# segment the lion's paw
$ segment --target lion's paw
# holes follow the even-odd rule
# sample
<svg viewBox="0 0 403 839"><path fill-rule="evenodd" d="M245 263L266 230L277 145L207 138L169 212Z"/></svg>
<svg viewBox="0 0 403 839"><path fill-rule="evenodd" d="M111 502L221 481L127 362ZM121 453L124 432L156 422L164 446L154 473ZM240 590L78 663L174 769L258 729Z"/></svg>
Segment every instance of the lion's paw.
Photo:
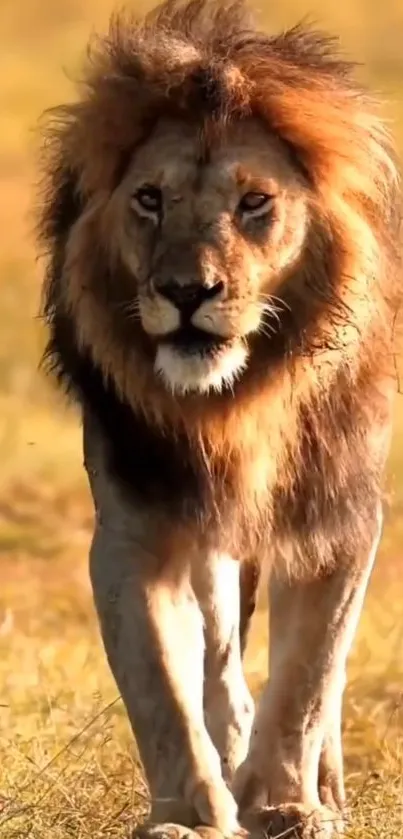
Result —
<svg viewBox="0 0 403 839"><path fill-rule="evenodd" d="M199 839L198 834L192 829L183 825L168 822L164 823L153 823L149 822L141 825L136 828L132 835L132 839Z"/></svg>
<svg viewBox="0 0 403 839"><path fill-rule="evenodd" d="M202 825L195 827L195 830L198 835L199 839L224 839L223 834L217 829L213 827ZM249 835L248 831L241 827L238 827L237 831L231 834L231 839L249 839Z"/></svg>
<svg viewBox="0 0 403 839"><path fill-rule="evenodd" d="M205 825L199 825L193 829L179 824L167 822L168 823L153 823L149 822L142 825L135 829L131 839L225 839L224 835L216 828ZM233 835L233 839L247 839L249 833L245 830L239 827L239 831Z"/></svg>
<svg viewBox="0 0 403 839"><path fill-rule="evenodd" d="M241 820L242 824L248 831L251 837L264 837L272 839L279 837L283 839L329 839L342 833L342 823L340 814L329 808L323 807L312 810L301 804L290 803L277 807L268 807L256 809L245 813Z"/></svg>
<svg viewBox="0 0 403 839"><path fill-rule="evenodd" d="M194 828L199 838L202 839L224 839L223 834L216 828L210 826L204 825L199 825Z"/></svg>

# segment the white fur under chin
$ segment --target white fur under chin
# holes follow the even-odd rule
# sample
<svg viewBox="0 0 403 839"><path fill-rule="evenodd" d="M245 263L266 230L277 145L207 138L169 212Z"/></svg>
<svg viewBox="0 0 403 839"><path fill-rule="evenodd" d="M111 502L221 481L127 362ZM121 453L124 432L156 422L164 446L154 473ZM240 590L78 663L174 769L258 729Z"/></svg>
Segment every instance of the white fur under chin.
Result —
<svg viewBox="0 0 403 839"><path fill-rule="evenodd" d="M245 368L248 354L247 349L240 341L220 350L218 354L211 357L194 354L186 354L169 345L161 345L158 349L154 365L156 373L162 378L165 384L172 392L184 394L190 392L206 393L210 390L220 391L225 387L231 387Z"/></svg>

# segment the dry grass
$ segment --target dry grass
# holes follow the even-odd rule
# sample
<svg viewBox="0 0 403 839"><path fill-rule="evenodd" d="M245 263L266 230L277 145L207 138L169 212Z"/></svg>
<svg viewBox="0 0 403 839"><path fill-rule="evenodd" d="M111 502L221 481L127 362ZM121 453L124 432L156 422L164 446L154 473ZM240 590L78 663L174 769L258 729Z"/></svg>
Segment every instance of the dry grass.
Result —
<svg viewBox="0 0 403 839"><path fill-rule="evenodd" d="M33 200L35 124L42 109L72 95L71 76L75 76L87 35L94 25L104 24L114 0L1 0L0 29L3 39L0 55L0 339L0 544L2 583L0 594L0 755L0 838L15 839L92 839L127 836L148 803L126 719L103 656L88 586L86 559L92 515L81 465L80 434L76 417L54 398L36 370L43 337L36 316L41 266L35 265L30 210ZM403 399L398 402L395 437L389 472L390 508L380 557L351 659L345 706L346 771L352 812L347 834L352 839L399 839L403 834L403 576L400 569L403 540ZM338 2L287 0L273 8L270 19L276 27L309 13L323 24L342 33L345 46L369 64L363 73L390 98L389 112L396 122L396 133L403 147L403 8L401 1L345 0ZM266 621L263 609L257 616L247 659L248 679L257 693L266 672Z"/></svg>

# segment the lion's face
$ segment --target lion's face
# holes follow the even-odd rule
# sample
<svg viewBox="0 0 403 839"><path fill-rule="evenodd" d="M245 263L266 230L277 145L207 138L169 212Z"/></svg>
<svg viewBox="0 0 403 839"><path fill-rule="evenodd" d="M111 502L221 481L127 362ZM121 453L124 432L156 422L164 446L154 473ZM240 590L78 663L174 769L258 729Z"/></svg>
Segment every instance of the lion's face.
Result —
<svg viewBox="0 0 403 839"><path fill-rule="evenodd" d="M132 299L126 308L135 326L148 336L154 355L154 372L174 392L205 391L232 383L247 365L251 349L251 336L260 331L268 335L275 327L282 301L277 298L279 286L301 255L308 225L308 189L284 146L255 121L250 119L229 128L226 135L206 150L199 132L185 123L161 120L147 142L138 149L111 202L111 236L132 281Z"/></svg>

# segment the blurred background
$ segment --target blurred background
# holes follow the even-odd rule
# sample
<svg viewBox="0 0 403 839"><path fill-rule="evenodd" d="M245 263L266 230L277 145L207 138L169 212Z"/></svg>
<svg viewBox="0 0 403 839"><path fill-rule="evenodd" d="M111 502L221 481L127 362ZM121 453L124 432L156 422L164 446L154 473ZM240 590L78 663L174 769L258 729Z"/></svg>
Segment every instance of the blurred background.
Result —
<svg viewBox="0 0 403 839"><path fill-rule="evenodd" d="M123 836L144 800L121 704L113 704L116 691L104 662L88 587L86 561L92 517L82 466L80 431L78 417L37 370L44 337L37 316L42 265L36 258L34 236L34 184L37 179L38 119L43 109L72 98L89 34L106 26L114 0L1 0L0 5L0 510L0 685L0 836L61 837ZM395 839L402 832L402 786L403 584L403 395L397 401L394 443L388 471L385 534L350 665L345 717L346 765L355 808L353 836L378 837L379 819L384 819L382 836ZM385 111L403 153L403 0L287 0L277 3L260 0L259 13L266 26L274 30L307 17L340 37L344 52L363 64L356 72L385 98ZM252 689L258 688L267 669L265 645L266 627L263 612L257 619L247 663ZM132 6L138 13L151 5L133 1Z"/></svg>

